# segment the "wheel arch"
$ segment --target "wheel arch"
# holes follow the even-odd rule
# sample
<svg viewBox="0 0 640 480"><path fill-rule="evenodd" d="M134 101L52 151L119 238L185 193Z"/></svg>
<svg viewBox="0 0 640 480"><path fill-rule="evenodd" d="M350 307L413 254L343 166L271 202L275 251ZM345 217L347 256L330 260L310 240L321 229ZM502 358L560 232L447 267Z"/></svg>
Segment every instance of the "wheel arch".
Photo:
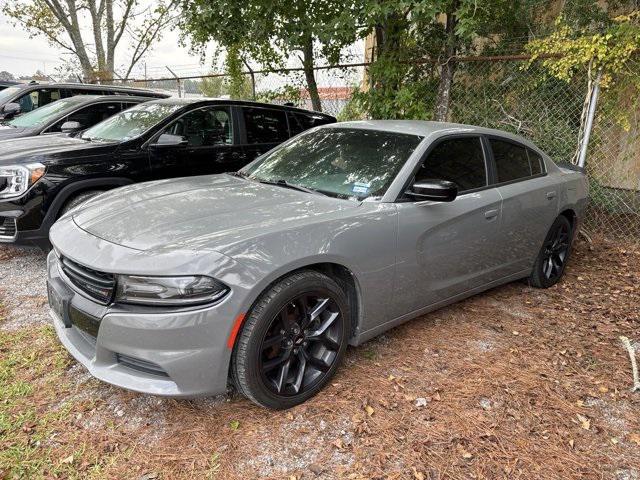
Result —
<svg viewBox="0 0 640 480"><path fill-rule="evenodd" d="M254 295L246 311L248 314L264 293L275 284L284 278L303 270L313 270L328 276L338 283L345 290L349 304L351 320L349 342L352 343L361 323L363 312L363 304L360 284L357 276L353 269L346 265L345 262L341 262L335 259L327 259L323 260L317 259L316 261L310 260L304 263L296 262L279 269L271 275L259 289L259 292ZM237 339L235 337L234 344Z"/></svg>
<svg viewBox="0 0 640 480"><path fill-rule="evenodd" d="M572 232L575 233L575 228L577 224L578 218L576 213L574 209L572 208L564 208L559 214L560 216L564 216L570 223L571 224Z"/></svg>

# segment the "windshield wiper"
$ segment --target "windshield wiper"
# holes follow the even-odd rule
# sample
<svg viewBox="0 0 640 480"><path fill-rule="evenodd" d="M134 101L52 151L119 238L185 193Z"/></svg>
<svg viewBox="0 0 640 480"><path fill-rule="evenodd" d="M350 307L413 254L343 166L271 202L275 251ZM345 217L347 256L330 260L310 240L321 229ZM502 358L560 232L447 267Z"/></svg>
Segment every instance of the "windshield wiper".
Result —
<svg viewBox="0 0 640 480"><path fill-rule="evenodd" d="M318 195L327 196L325 193L302 186L290 183L283 179L275 180L276 181L267 180L255 179L260 183L271 185L281 186L283 187L292 189L304 192Z"/></svg>

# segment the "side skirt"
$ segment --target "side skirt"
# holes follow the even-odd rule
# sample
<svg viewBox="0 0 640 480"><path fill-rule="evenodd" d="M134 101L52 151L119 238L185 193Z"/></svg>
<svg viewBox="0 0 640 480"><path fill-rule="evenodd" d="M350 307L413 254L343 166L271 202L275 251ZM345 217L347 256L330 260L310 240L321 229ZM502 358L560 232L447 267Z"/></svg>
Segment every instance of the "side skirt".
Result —
<svg viewBox="0 0 640 480"><path fill-rule="evenodd" d="M357 346L386 331L410 320L439 309L498 286L528 277L531 273L530 270L525 270L508 276L479 287L464 292L439 302L430 305L391 320L366 331L351 339L350 345Z"/></svg>

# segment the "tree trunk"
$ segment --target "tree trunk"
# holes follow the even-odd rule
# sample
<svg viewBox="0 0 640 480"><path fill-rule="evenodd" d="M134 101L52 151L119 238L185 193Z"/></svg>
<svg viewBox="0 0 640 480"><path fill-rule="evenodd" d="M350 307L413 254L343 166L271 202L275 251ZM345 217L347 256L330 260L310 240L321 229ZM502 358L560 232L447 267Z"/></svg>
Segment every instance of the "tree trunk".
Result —
<svg viewBox="0 0 640 480"><path fill-rule="evenodd" d="M322 109L321 102L315 77L313 53L313 37L309 35L305 38L302 50L303 58L303 66L308 90L312 105L312 109L321 113Z"/></svg>
<svg viewBox="0 0 640 480"><path fill-rule="evenodd" d="M457 21L455 13L459 5L459 0L452 1L446 14L446 25L445 30L447 37L447 42L445 48L445 62L441 68L435 108L435 121L447 121L450 107L451 93L456 66L455 61L455 56L457 52L456 38L455 29Z"/></svg>

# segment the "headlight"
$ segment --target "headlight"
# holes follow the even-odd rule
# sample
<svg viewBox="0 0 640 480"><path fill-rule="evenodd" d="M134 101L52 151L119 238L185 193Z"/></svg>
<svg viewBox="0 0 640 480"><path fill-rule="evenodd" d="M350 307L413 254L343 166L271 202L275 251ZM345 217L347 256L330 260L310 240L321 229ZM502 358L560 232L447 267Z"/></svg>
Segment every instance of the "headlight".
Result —
<svg viewBox="0 0 640 480"><path fill-rule="evenodd" d="M119 275L117 279L116 302L149 305L179 306L194 305L212 302L221 298L230 290L227 286L207 276L152 277Z"/></svg>
<svg viewBox="0 0 640 480"><path fill-rule="evenodd" d="M32 185L44 175L45 171L44 165L35 162L34 164L20 165L0 166L0 198L11 198L20 196L26 192Z"/></svg>

